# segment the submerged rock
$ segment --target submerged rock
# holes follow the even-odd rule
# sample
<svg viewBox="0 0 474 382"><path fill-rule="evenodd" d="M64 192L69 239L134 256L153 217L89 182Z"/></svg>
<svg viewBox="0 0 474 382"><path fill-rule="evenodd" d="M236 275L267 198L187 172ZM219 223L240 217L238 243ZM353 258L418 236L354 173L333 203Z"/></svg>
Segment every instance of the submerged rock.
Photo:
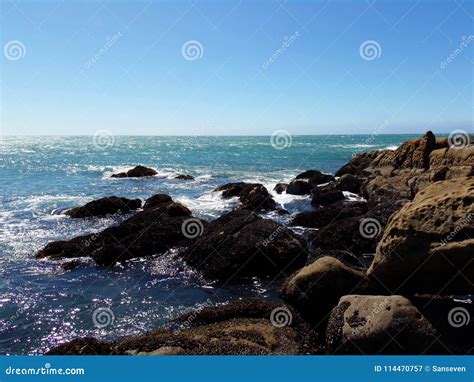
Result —
<svg viewBox="0 0 474 382"><path fill-rule="evenodd" d="M262 218L249 210L235 210L209 223L202 236L196 239L182 254L185 261L200 272L207 278L227 281L231 279L246 276L276 276L282 274L289 274L296 269L304 265L307 257L305 239L272 220Z"/></svg>
<svg viewBox="0 0 474 382"><path fill-rule="evenodd" d="M106 197L86 203L84 206L72 208L66 211L65 214L73 218L103 217L108 215L123 214L139 209L142 203L140 199L129 199L121 197L112 196L110 197Z"/></svg>
<svg viewBox="0 0 474 382"><path fill-rule="evenodd" d="M137 177L146 177L153 176L158 174L156 170L140 165L137 166L125 172L123 172L111 175L111 178L118 178Z"/></svg>

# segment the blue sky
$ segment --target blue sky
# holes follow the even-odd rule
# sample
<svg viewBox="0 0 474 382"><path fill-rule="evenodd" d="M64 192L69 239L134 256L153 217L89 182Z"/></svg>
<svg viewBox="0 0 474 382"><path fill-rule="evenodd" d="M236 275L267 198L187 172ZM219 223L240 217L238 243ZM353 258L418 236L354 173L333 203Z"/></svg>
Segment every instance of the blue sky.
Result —
<svg viewBox="0 0 474 382"><path fill-rule="evenodd" d="M474 6L472 1L238 1L36 1L2 0L1 31L3 54L1 58L1 134L54 134L69 135L92 134L105 128L115 134L154 135L268 135L283 128L293 134L305 134L420 133L428 129L438 132L448 132L457 129L472 131L473 121ZM188 56L183 47L189 41L197 50L198 56ZM360 47L368 44L367 53Z"/></svg>

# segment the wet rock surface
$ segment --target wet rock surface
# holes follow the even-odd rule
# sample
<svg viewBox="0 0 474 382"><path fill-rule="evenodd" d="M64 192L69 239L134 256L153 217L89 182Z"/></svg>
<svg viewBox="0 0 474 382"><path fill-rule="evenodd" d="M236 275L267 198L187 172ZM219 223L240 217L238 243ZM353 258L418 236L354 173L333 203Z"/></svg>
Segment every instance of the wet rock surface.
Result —
<svg viewBox="0 0 474 382"><path fill-rule="evenodd" d="M131 211L135 211L141 207L142 201L139 199L131 199L120 197L112 196L110 197L106 197L89 202L83 206L72 208L66 211L65 214L73 218L105 217L111 215L116 215L125 214Z"/></svg>

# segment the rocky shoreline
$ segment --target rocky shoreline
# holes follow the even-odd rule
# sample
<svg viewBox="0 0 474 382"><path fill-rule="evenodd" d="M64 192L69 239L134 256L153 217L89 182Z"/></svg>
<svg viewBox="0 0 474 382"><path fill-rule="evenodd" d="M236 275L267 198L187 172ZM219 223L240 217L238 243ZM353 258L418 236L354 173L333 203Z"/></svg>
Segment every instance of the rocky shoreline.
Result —
<svg viewBox="0 0 474 382"><path fill-rule="evenodd" d="M90 235L50 243L37 253L37 258L72 259L63 268L72 271L84 257L92 258L98 266L113 267L116 263L134 258L165 255L168 251L178 249L179 256L205 279L224 283L252 277L267 277L282 281L279 293L283 303L277 304L254 299L236 301L224 306L210 306L180 317L151 332L107 342L92 338L79 338L50 350L47 354L130 354L145 355L186 354L474 354L473 305L453 296L474 295L474 147L472 143L458 148L428 132L421 138L405 142L396 150L373 151L357 155L332 176L313 169L306 171L287 184L278 183L275 192L307 196L313 207L312 211L299 212L286 226L259 215L267 211L284 214L264 185L242 182L223 185L214 190L224 198L238 197L236 209L210 222L195 217L190 210L167 195L157 194L143 201L116 197L104 198L65 212L72 218L91 218L108 215L134 213L119 224ZM111 176L117 178L155 176L156 170L138 166L129 171ZM295 233L293 227L308 229L305 236ZM358 194L359 200L347 199L348 194Z"/></svg>

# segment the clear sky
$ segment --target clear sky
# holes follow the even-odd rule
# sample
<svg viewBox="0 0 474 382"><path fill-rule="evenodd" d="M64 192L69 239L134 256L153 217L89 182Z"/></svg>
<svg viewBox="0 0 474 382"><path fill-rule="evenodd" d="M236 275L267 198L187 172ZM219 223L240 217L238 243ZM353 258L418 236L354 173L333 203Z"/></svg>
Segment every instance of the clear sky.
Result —
<svg viewBox="0 0 474 382"><path fill-rule="evenodd" d="M378 131L385 133L421 133L428 129L439 132L461 129L472 132L473 123L474 1L418 1L256 1L144 1L46 1L1 0L1 87L2 134L52 134L69 135L92 134L105 128L115 134L154 135L269 135L282 128L293 134L354 134Z"/></svg>

